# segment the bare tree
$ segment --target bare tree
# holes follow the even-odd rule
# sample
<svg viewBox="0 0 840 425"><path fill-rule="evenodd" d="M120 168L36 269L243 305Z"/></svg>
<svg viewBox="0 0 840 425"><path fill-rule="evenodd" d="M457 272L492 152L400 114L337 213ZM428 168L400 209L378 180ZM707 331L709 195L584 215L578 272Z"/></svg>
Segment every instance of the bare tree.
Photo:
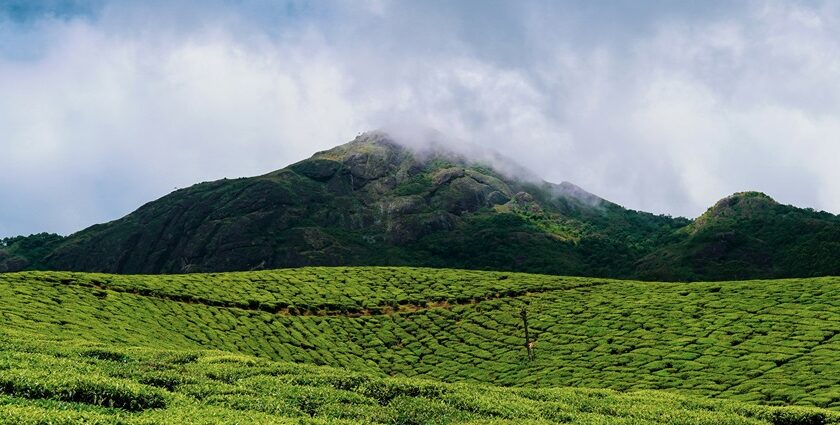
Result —
<svg viewBox="0 0 840 425"><path fill-rule="evenodd" d="M525 341L525 347L527 351L528 360L533 361L535 357L533 349L534 349L535 342L530 339L528 324L527 312L526 308L523 307L520 312L520 315L523 321Z"/></svg>

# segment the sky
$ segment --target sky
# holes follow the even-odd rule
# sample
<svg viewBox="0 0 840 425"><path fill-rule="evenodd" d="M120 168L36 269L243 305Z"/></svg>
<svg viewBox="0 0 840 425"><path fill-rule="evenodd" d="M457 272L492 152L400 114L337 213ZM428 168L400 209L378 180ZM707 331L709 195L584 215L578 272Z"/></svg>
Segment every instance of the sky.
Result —
<svg viewBox="0 0 840 425"><path fill-rule="evenodd" d="M350 0L344 1L0 0L0 237L46 231L67 234L96 223L114 220L169 192L202 181L267 173L349 140L368 130L401 126L436 129L455 142L494 149L552 182L570 181L602 197L632 209L693 218L724 196L743 190L759 190L784 203L840 214L840 3L829 1L642 1Z"/></svg>

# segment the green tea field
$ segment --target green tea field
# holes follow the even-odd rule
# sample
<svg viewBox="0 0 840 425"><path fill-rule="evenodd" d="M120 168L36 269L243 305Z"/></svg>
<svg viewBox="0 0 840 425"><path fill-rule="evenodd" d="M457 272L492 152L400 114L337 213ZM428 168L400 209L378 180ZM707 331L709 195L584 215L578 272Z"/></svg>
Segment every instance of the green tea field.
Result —
<svg viewBox="0 0 840 425"><path fill-rule="evenodd" d="M706 399L659 391L618 392L610 390L567 388L542 389L497 387L480 384L449 384L413 378L385 378L333 368L281 362L217 351L132 348L73 341L60 342L32 335L0 333L0 424L22 424L336 424L539 424L562 423L595 424L747 424L840 424L840 413L817 408L760 406L731 401Z"/></svg>
<svg viewBox="0 0 840 425"><path fill-rule="evenodd" d="M54 272L0 273L0 351L0 421L42 423L146 423L248 423L309 420L391 423L444 423L495 420L591 423L826 423L839 420L840 394L840 278L827 278L701 283L660 283L439 269L352 267L209 274L134 276ZM536 358L528 361L520 313L525 308Z"/></svg>

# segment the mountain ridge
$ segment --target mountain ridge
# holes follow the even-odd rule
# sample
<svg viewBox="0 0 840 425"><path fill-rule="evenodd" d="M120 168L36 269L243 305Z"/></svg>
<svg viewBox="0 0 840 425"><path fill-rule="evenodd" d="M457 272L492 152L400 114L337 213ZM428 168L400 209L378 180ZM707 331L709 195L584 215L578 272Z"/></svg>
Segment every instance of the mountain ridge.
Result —
<svg viewBox="0 0 840 425"><path fill-rule="evenodd" d="M206 182L175 191L113 222L95 225L64 238L47 236L17 239L0 248L0 272L30 268L125 273L171 273L224 271L317 265L403 265L523 271L557 274L675 280L787 277L840 273L840 220L837 216L781 205L762 193L744 191L725 198L693 221L626 209L566 181L558 184L542 181L511 161L491 152L470 151L456 152L437 139L426 145L403 145L383 131L374 131L275 171L254 177ZM823 259L807 261L810 270L797 265L805 255ZM818 230L812 240L803 239L801 231ZM778 247L782 253L803 252L785 259L773 251Z"/></svg>

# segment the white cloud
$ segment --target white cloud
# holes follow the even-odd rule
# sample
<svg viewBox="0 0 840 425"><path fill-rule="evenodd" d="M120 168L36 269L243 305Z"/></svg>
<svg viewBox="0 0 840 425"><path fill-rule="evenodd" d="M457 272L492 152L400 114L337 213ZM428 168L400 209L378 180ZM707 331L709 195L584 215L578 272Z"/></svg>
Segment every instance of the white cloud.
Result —
<svg viewBox="0 0 840 425"><path fill-rule="evenodd" d="M831 5L758 1L724 15L692 16L689 12L626 18L645 22L615 25L580 20L576 29L573 12L527 3L522 13L511 13L508 6L483 11L434 9L384 1L370 1L362 8L336 3L334 9L309 11L294 19L260 15L256 5L199 12L184 5L153 4L143 15L112 2L95 18L43 18L24 25L0 18L0 192L0 235L44 231L71 232L93 223L113 219L166 192L201 180L261 174L348 140L362 131L398 123L433 127L452 137L498 149L551 181L568 180L627 207L695 217L717 199L737 190L760 189L785 202L839 212L840 204L836 158L840 157L840 25L840 10ZM586 35L585 24L599 28L597 35ZM21 52L20 42L30 42L33 51ZM564 23L554 34L548 22Z"/></svg>

